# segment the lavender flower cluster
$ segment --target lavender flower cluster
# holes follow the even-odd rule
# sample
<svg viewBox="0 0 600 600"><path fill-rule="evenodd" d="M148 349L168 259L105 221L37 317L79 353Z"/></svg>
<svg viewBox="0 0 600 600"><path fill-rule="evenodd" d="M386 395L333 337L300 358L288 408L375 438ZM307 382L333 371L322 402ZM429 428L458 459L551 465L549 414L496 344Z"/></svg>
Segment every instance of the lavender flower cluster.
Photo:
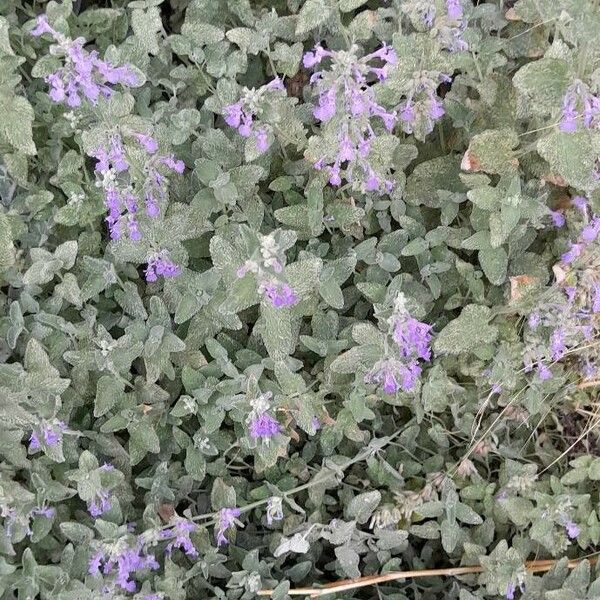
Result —
<svg viewBox="0 0 600 600"><path fill-rule="evenodd" d="M287 281L283 277L285 258L276 241L273 233L265 236L260 235L260 242L258 251L239 268L237 272L238 278L242 278L250 273L254 274L257 280L259 293L269 300L273 307L278 308L293 306L299 301L298 297Z"/></svg>
<svg viewBox="0 0 600 600"><path fill-rule="evenodd" d="M357 183L364 192L391 192L393 184L389 173L378 173L369 160L374 140L377 136L372 119L378 118L388 132L392 132L397 120L397 113L388 111L376 101L372 83L376 81L386 81L391 67L398 61L395 49L385 44L381 48L363 57L357 58L358 48L355 44L347 51L336 51L326 50L320 44L304 55L303 63L306 68L312 68L329 58L332 66L327 70L315 71L309 80L314 84L319 95L318 103L313 112L315 118L325 125L335 118L338 144L335 154L326 153L318 158L314 164L315 169L327 169L330 184L336 186L342 184L342 168L345 181ZM370 64L374 60L380 61L383 65L377 67Z"/></svg>
<svg viewBox="0 0 600 600"><path fill-rule="evenodd" d="M331 62L331 69L314 72L310 83L315 83L319 98L313 113L316 119L324 124L326 131L333 131L337 141L335 150L325 151L314 163L314 167L319 170L326 168L331 186L340 186L343 178L365 192L390 193L394 186L389 169L381 173L370 158L376 136L376 121L380 122L386 131L391 133L398 123L405 133L414 134L421 140L431 132L435 124L446 113L437 92L440 83L450 81L450 76L434 71L421 70L415 72L408 84L405 100L390 112L376 102L373 85L377 81L385 81L398 59L394 49L384 44L381 48L361 58L357 56L358 48L353 45L349 51L329 51L318 45L304 56L304 67L311 68L329 58ZM369 63L375 60L381 61L384 66L376 67Z"/></svg>
<svg viewBox="0 0 600 600"><path fill-rule="evenodd" d="M596 129L600 128L600 97L591 93L590 89L585 83L580 80L575 80L569 87L563 99L561 118L559 125L559 129L564 132L575 132L578 128L578 123L582 124L585 129Z"/></svg>
<svg viewBox="0 0 600 600"><path fill-rule="evenodd" d="M446 113L440 98L437 95L437 89L442 82L450 82L451 78L447 75L439 72L422 70L415 72L409 84L407 98L399 108L399 118L402 130L407 134L418 133L421 138L432 132L436 122Z"/></svg>
<svg viewBox="0 0 600 600"><path fill-rule="evenodd" d="M406 308L405 297L400 293L396 300L393 313L390 319L393 341L396 347L392 350L388 349L384 358L377 362L365 377L365 383L375 383L382 386L385 393L394 394L400 390L409 391L413 389L422 372L419 360L429 361L431 357L431 326L412 317ZM389 344L385 344L389 348Z"/></svg>
<svg viewBox="0 0 600 600"><path fill-rule="evenodd" d="M552 297L534 310L528 317L528 330L526 335L525 368L529 372L535 365L539 379L546 380L552 378L552 372L548 365L562 360L568 353L570 349L581 348L577 353L584 378L593 378L598 372L597 360L593 354L586 351L586 346L598 333L597 316L600 312L600 279L597 274L600 261L600 254L597 242L600 231L600 217L591 211L588 200L580 195L572 198L572 205L579 213L582 220L581 230L576 242L570 242L568 250L562 254L560 262L555 268L557 278ZM554 213L553 220L557 226L562 227L566 221L561 213Z"/></svg>
<svg viewBox="0 0 600 600"><path fill-rule="evenodd" d="M16 533L16 529L20 528L22 532L21 537L25 535L29 536L34 535L30 525L31 520L37 516L48 519L52 519L56 514L54 507L44 506L37 506L23 512L14 507L4 502L0 503L0 515L4 520L4 534L7 539L11 539Z"/></svg>
<svg viewBox="0 0 600 600"><path fill-rule="evenodd" d="M29 32L36 37L49 34L53 37L56 43L51 52L56 55L63 55L65 64L55 72L45 78L50 87L49 96L54 102L63 103L72 108L81 106L83 98L87 99L90 103L96 104L100 96L107 97L112 96L113 90L111 86L118 84L126 86L134 86L138 84L136 74L127 66L114 66L108 61L100 59L97 51L88 52L84 48L86 41L81 37L73 40L58 32L50 26L45 15L38 16L36 27Z"/></svg>
<svg viewBox="0 0 600 600"><path fill-rule="evenodd" d="M430 0L413 0L402 5L403 9L414 16L426 29L432 30L442 48L451 52L467 51L469 47L463 36L467 24L461 0L445 0L445 11L438 11L434 2Z"/></svg>
<svg viewBox="0 0 600 600"><path fill-rule="evenodd" d="M137 587L133 577L138 573L149 570L157 570L160 566L154 555L148 553L141 543L130 546L122 539L112 547L100 550L93 554L89 562L88 573L96 577L104 576L106 582L108 575L111 579L104 585L104 594L110 594L112 590L120 589L129 592L135 592Z"/></svg>
<svg viewBox="0 0 600 600"><path fill-rule="evenodd" d="M251 410L247 418L248 429L250 438L254 440L260 440L268 443L270 439L281 433L282 428L279 422L269 414L270 402L272 396L272 392L267 392L251 400Z"/></svg>
<svg viewBox="0 0 600 600"><path fill-rule="evenodd" d="M139 190L130 174L130 166L121 134L114 132L105 146L95 149L91 154L97 161L95 169L98 178L97 186L103 188L108 214L106 218L111 239L117 240L126 235L135 242L143 237L139 227L139 201L143 198L146 215L151 218L157 218L166 199L165 185L168 181L160 169L164 167L181 175L185 167L184 163L170 155L158 155L158 142L150 135L135 132L130 135L146 153L146 160L143 170L145 178ZM84 48L85 38L69 39L49 25L46 15L40 15L37 20L35 28L31 30L31 35L38 37L49 33L56 43L53 53L64 55L64 66L45 79L50 86L49 96L54 101L73 108L81 106L83 97L92 104L96 104L100 96L109 97L113 94L112 85L134 86L138 83L134 71L127 65L115 67L108 61L100 59L96 51L87 52ZM163 250L153 254L149 259L145 274L147 281L154 282L160 277L175 277L181 273L180 268L172 262Z"/></svg>
<svg viewBox="0 0 600 600"><path fill-rule="evenodd" d="M285 88L281 79L277 77L270 82L257 89L244 88L242 97L238 102L225 106L223 110L225 121L229 126L237 130L240 136L247 138L254 137L257 151L261 154L267 151L273 139L273 128L261 119L265 107L273 100L272 93L281 91L285 92Z"/></svg>
<svg viewBox="0 0 600 600"><path fill-rule="evenodd" d="M165 204L167 195L166 190L168 179L161 171L162 167L180 174L184 172L185 164L171 155L158 155L158 142L151 136L141 133L134 133L130 135L146 153L143 168L144 179L140 186L131 174L131 166L126 156L125 148L121 134L113 133L105 146L98 148L90 154L97 159L95 170L98 179L96 186L102 187L108 212L106 219L111 239L118 240L124 235L135 241L142 239L138 218L140 214L139 203L143 199L145 215L154 220L161 212L161 207ZM150 257L145 272L147 282L155 282L159 276L174 277L180 274L180 268L170 261L165 251L160 251Z"/></svg>
<svg viewBox="0 0 600 600"><path fill-rule="evenodd" d="M29 452L35 452L43 449L43 446L50 447L55 446L61 443L64 431L68 428L63 421L59 421L51 423L42 423L38 430L33 430L30 436L29 443Z"/></svg>

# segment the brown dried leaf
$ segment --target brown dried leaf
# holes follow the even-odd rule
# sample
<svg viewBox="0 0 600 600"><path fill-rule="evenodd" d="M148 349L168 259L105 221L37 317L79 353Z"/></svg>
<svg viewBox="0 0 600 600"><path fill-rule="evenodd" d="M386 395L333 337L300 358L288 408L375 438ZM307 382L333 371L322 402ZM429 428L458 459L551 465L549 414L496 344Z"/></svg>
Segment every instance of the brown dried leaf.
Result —
<svg viewBox="0 0 600 600"><path fill-rule="evenodd" d="M467 150L464 155L461 162L461 170L471 172L476 172L481 171L481 165L479 161L475 155L471 151Z"/></svg>
<svg viewBox="0 0 600 600"><path fill-rule="evenodd" d="M539 281L539 278L531 276L525 275L517 275L509 278L510 282L510 303L518 302L523 296L524 292L526 288L535 284Z"/></svg>

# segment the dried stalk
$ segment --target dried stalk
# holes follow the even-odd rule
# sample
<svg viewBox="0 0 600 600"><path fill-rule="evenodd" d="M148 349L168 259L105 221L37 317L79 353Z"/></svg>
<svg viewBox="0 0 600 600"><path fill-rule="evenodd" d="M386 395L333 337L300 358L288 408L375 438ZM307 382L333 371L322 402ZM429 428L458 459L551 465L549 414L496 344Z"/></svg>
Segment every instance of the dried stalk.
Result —
<svg viewBox="0 0 600 600"><path fill-rule="evenodd" d="M592 387L599 387L600 385L600 380L589 380L587 381L580 382L577 387L580 389L584 389Z"/></svg>
<svg viewBox="0 0 600 600"><path fill-rule="evenodd" d="M440 576L454 577L462 575L474 574L483 572L483 567L477 565L460 567L393 572L380 575L367 576L356 579L348 579L326 584L320 588L292 588L287 593L291 596L307 596L314 598L377 584L401 579ZM524 565L528 572L541 572L551 570L558 561L553 559L528 561ZM597 555L586 559L569 560L568 568L574 568L583 560L587 560L594 565L598 559ZM273 595L273 590L259 590L257 596L269 596Z"/></svg>

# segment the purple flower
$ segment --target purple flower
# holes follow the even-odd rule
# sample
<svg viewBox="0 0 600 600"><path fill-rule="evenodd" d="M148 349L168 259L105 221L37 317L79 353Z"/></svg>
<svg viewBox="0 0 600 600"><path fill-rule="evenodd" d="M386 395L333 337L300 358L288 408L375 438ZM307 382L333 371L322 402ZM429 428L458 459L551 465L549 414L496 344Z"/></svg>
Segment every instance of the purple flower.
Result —
<svg viewBox="0 0 600 600"><path fill-rule="evenodd" d="M563 214L561 212L557 211L552 211L551 209L550 213L554 226L558 228L563 227L565 223L565 218Z"/></svg>
<svg viewBox="0 0 600 600"><path fill-rule="evenodd" d="M100 568L102 564L106 559L105 554L99 551L94 553L90 559L88 567L88 573L93 576L100 576Z"/></svg>
<svg viewBox="0 0 600 600"><path fill-rule="evenodd" d="M415 119L415 115L412 102L409 100L407 100L404 106L401 110L399 114L401 120L405 123L412 123Z"/></svg>
<svg viewBox="0 0 600 600"><path fill-rule="evenodd" d="M537 373L541 381L542 380L548 380L552 378L552 373L548 367L541 362L537 362Z"/></svg>
<svg viewBox="0 0 600 600"><path fill-rule="evenodd" d="M387 173L377 173L375 168L368 162L372 141L376 136L372 123L374 118L380 119L387 130L391 132L397 123L397 113L386 109L377 102L372 83L376 77L380 82L386 79L391 65L396 64L398 59L394 49L384 44L381 48L360 58L356 54L358 48L353 46L349 52L336 52L328 51L323 55L318 45L314 53L305 54L305 63L307 67L314 66L325 55L331 57L332 67L312 75L311 83L315 85L318 99L312 115L322 123L330 122L334 116L339 116L339 128L337 133L340 144L336 150L330 149L326 156L320 156L314 165L317 170L328 166L329 183L334 186L341 186L343 179L364 191L377 191L382 194L389 186L383 184L387 179ZM384 61L384 66L374 66L369 62L374 60ZM343 174L341 164L345 165Z"/></svg>
<svg viewBox="0 0 600 600"><path fill-rule="evenodd" d="M96 518L109 511L112 507L111 498L111 494L109 490L101 489L93 500L89 502L88 507L88 512L92 517Z"/></svg>
<svg viewBox="0 0 600 600"><path fill-rule="evenodd" d="M561 261L566 264L570 264L574 262L582 253L584 248L583 244L579 243L570 243L570 248L567 252L563 253L561 257Z"/></svg>
<svg viewBox="0 0 600 600"><path fill-rule="evenodd" d="M574 196L571 201L572 205L578 209L580 211L585 214L587 210L588 202L587 198L586 198L582 196Z"/></svg>
<svg viewBox="0 0 600 600"><path fill-rule="evenodd" d="M243 114L241 101L236 103L232 104L224 107L224 111L225 121L229 126L237 129L240 125Z"/></svg>
<svg viewBox="0 0 600 600"><path fill-rule="evenodd" d="M587 93L583 100L583 123L585 128L594 128L598 126L597 118L600 113L600 98Z"/></svg>
<svg viewBox="0 0 600 600"><path fill-rule="evenodd" d="M261 153L265 153L269 146L267 131L264 127L255 131L256 149Z"/></svg>
<svg viewBox="0 0 600 600"><path fill-rule="evenodd" d="M336 114L336 90L333 88L323 93L319 97L319 102L313 112L314 117L321 122L327 122Z"/></svg>
<svg viewBox="0 0 600 600"><path fill-rule="evenodd" d="M594 283L593 288L593 293L592 312L596 314L600 312L600 283Z"/></svg>
<svg viewBox="0 0 600 600"><path fill-rule="evenodd" d="M170 169L180 174L184 172L185 167L185 163L179 159L175 159L172 154L161 158L161 163L165 165Z"/></svg>
<svg viewBox="0 0 600 600"><path fill-rule="evenodd" d="M317 44L314 48L312 52L305 52L303 59L303 66L306 68L311 68L322 61L323 58L327 56L331 56L331 52L325 50L322 46Z"/></svg>
<svg viewBox="0 0 600 600"><path fill-rule="evenodd" d="M410 363L406 364L394 358L388 358L377 362L373 368L364 378L366 383L375 383L381 385L385 393L390 394L394 394L401 389L405 391L409 391L413 389L421 373L421 368L415 363Z"/></svg>
<svg viewBox="0 0 600 600"><path fill-rule="evenodd" d="M564 354L566 350L565 337L564 331L560 328L556 328L553 332L550 339L550 347L552 354L552 359L555 361L560 359Z"/></svg>
<svg viewBox="0 0 600 600"><path fill-rule="evenodd" d="M581 236L584 242L589 243L594 242L598 236L600 232L600 216L594 215L590 223L584 227L582 231Z"/></svg>
<svg viewBox="0 0 600 600"><path fill-rule="evenodd" d="M338 155L338 162L352 161L355 157L356 151L351 139L347 135L342 138L340 142L340 147Z"/></svg>
<svg viewBox="0 0 600 600"><path fill-rule="evenodd" d="M458 20L462 19L463 15L463 10L461 5L460 0L446 0L446 5L448 17L453 20Z"/></svg>
<svg viewBox="0 0 600 600"><path fill-rule="evenodd" d="M579 526L575 523L573 521L567 520L564 525L566 530L567 536L571 539L575 539L580 535L581 531Z"/></svg>
<svg viewBox="0 0 600 600"><path fill-rule="evenodd" d="M85 43L84 37L72 40L60 35L48 25L46 17L42 15L38 19L36 27L31 31L32 35L39 36L45 33L50 33L65 57L64 65L55 72L45 78L50 87L49 96L54 102L65 103L72 108L80 107L83 98L87 99L90 103L95 104L100 96L109 97L114 92L110 86L118 83L128 86L137 84L137 79L131 69L127 66L115 67L108 62L100 59L96 51L87 52L83 47Z"/></svg>
<svg viewBox="0 0 600 600"><path fill-rule="evenodd" d="M143 134L135 134L136 138L142 147L150 154L154 154L158 149L158 145L156 141L152 136Z"/></svg>
<svg viewBox="0 0 600 600"><path fill-rule="evenodd" d="M32 514L41 516L48 519L55 517L56 511L53 507L39 507L32 510Z"/></svg>
<svg viewBox="0 0 600 600"><path fill-rule="evenodd" d="M261 292L270 300L273 307L278 308L286 307L295 305L299 300L296 294L289 284L275 281L263 281L259 287L259 291Z"/></svg>
<svg viewBox="0 0 600 600"><path fill-rule="evenodd" d="M563 106L559 127L560 131L570 133L577 131L577 113L575 106L576 99L569 97Z"/></svg>
<svg viewBox="0 0 600 600"><path fill-rule="evenodd" d="M249 425L250 438L257 439L268 440L280 433L282 429L280 423L266 412L265 412L252 419Z"/></svg>
<svg viewBox="0 0 600 600"><path fill-rule="evenodd" d="M460 20L463 16L463 10L459 0L446 0L446 4L447 12L449 18L455 20Z"/></svg>
<svg viewBox="0 0 600 600"><path fill-rule="evenodd" d="M215 529L215 535L217 546L227 545L229 542L224 533L231 528L235 528L236 520L241 514L241 510L237 508L224 508L219 511L217 527Z"/></svg>
<svg viewBox="0 0 600 600"><path fill-rule="evenodd" d="M251 135L253 123L253 116L250 114L244 114L242 118L242 122L238 128L238 133L243 137L248 137Z"/></svg>
<svg viewBox="0 0 600 600"><path fill-rule="evenodd" d="M339 164L336 163L329 168L329 183L337 187L337 186L341 185L341 173Z"/></svg>
<svg viewBox="0 0 600 600"><path fill-rule="evenodd" d="M531 313L528 319L528 324L530 328L535 330L540 324L541 322L541 318L539 314L540 313L534 312L532 313Z"/></svg>
<svg viewBox="0 0 600 600"><path fill-rule="evenodd" d="M40 443L39 438L36 432L32 431L29 442L29 450L31 451L35 451L40 449L41 448L41 444Z"/></svg>
<svg viewBox="0 0 600 600"><path fill-rule="evenodd" d="M507 586L506 593L506 600L514 600L516 589L516 588L515 584L511 583Z"/></svg>
<svg viewBox="0 0 600 600"><path fill-rule="evenodd" d="M428 110L428 114L432 121L436 121L440 119L445 113L443 106L439 99L432 94L429 97Z"/></svg>
<svg viewBox="0 0 600 600"><path fill-rule="evenodd" d="M157 281L158 277L161 276L165 278L171 278L179 276L181 273L181 268L174 263L162 252L154 255L149 259L145 272L146 281L151 282Z"/></svg>
<svg viewBox="0 0 600 600"><path fill-rule="evenodd" d="M58 445L62 440L63 433L67 427L65 423L61 421L54 424L46 424L42 425L40 432L32 431L30 438L29 451L36 451L42 449L42 440L45 447L50 447Z"/></svg>
<svg viewBox="0 0 600 600"><path fill-rule="evenodd" d="M168 544L165 550L166 554L170 556L174 548L181 548L187 556L192 557L198 556L198 552L190 539L190 534L196 530L196 525L192 522L181 518L170 530L166 530L163 535L166 537L174 535L175 539Z"/></svg>
<svg viewBox="0 0 600 600"><path fill-rule="evenodd" d="M140 543L134 547L130 547L120 550L118 554L112 554L107 556L104 552L99 551L93 554L88 565L88 573L93 576L98 577L102 574L106 576L114 573L114 583L122 589L128 592L132 593L136 591L136 583L131 579L138 571L153 570L159 569L159 565L154 556L146 553Z"/></svg>
<svg viewBox="0 0 600 600"><path fill-rule="evenodd" d="M432 326L421 322L407 315L401 315L395 322L393 334L393 338L399 348L400 356L411 359L418 358L428 361L431 359L431 351L430 347Z"/></svg>
<svg viewBox="0 0 600 600"><path fill-rule="evenodd" d="M37 17L36 24L35 28L30 31L30 35L37 37L41 36L45 33L49 33L55 36L56 32L48 23L47 16L42 14Z"/></svg>
<svg viewBox="0 0 600 600"><path fill-rule="evenodd" d="M372 53L364 58L378 58L382 60L388 64L393 65L397 64L398 60L397 54L394 48L388 45L384 42L382 45L382 47Z"/></svg>
<svg viewBox="0 0 600 600"><path fill-rule="evenodd" d="M271 126L261 122L262 106L268 104L274 92L286 92L282 79L276 76L273 80L256 90L245 89L245 95L238 101L223 107L223 115L226 123L237 131L240 136L247 138L254 134L257 149L261 154L268 149L268 134L273 131ZM259 126L255 127L255 119Z"/></svg>
<svg viewBox="0 0 600 600"><path fill-rule="evenodd" d="M274 521L279 521L283 519L283 511L282 498L277 496L273 496L268 499L266 513L267 523L270 527Z"/></svg>

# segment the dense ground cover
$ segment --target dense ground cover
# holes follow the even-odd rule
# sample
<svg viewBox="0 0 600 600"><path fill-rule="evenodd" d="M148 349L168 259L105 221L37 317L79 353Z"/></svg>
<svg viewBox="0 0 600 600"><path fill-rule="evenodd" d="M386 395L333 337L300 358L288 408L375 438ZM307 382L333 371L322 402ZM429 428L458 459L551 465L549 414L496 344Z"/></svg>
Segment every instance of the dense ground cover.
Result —
<svg viewBox="0 0 600 600"><path fill-rule="evenodd" d="M99 600L250 599L261 589L281 600L293 589L394 571L481 565L480 573L397 580L346 590L336 597L357 599L512 598L560 600L600 597L593 561L567 562L592 556L600 539L598 424L600 276L600 82L600 3L580 0L171 0L28 2L0 1L0 478L0 598L6 599ZM557 559L549 573L532 573L527 560Z"/></svg>

